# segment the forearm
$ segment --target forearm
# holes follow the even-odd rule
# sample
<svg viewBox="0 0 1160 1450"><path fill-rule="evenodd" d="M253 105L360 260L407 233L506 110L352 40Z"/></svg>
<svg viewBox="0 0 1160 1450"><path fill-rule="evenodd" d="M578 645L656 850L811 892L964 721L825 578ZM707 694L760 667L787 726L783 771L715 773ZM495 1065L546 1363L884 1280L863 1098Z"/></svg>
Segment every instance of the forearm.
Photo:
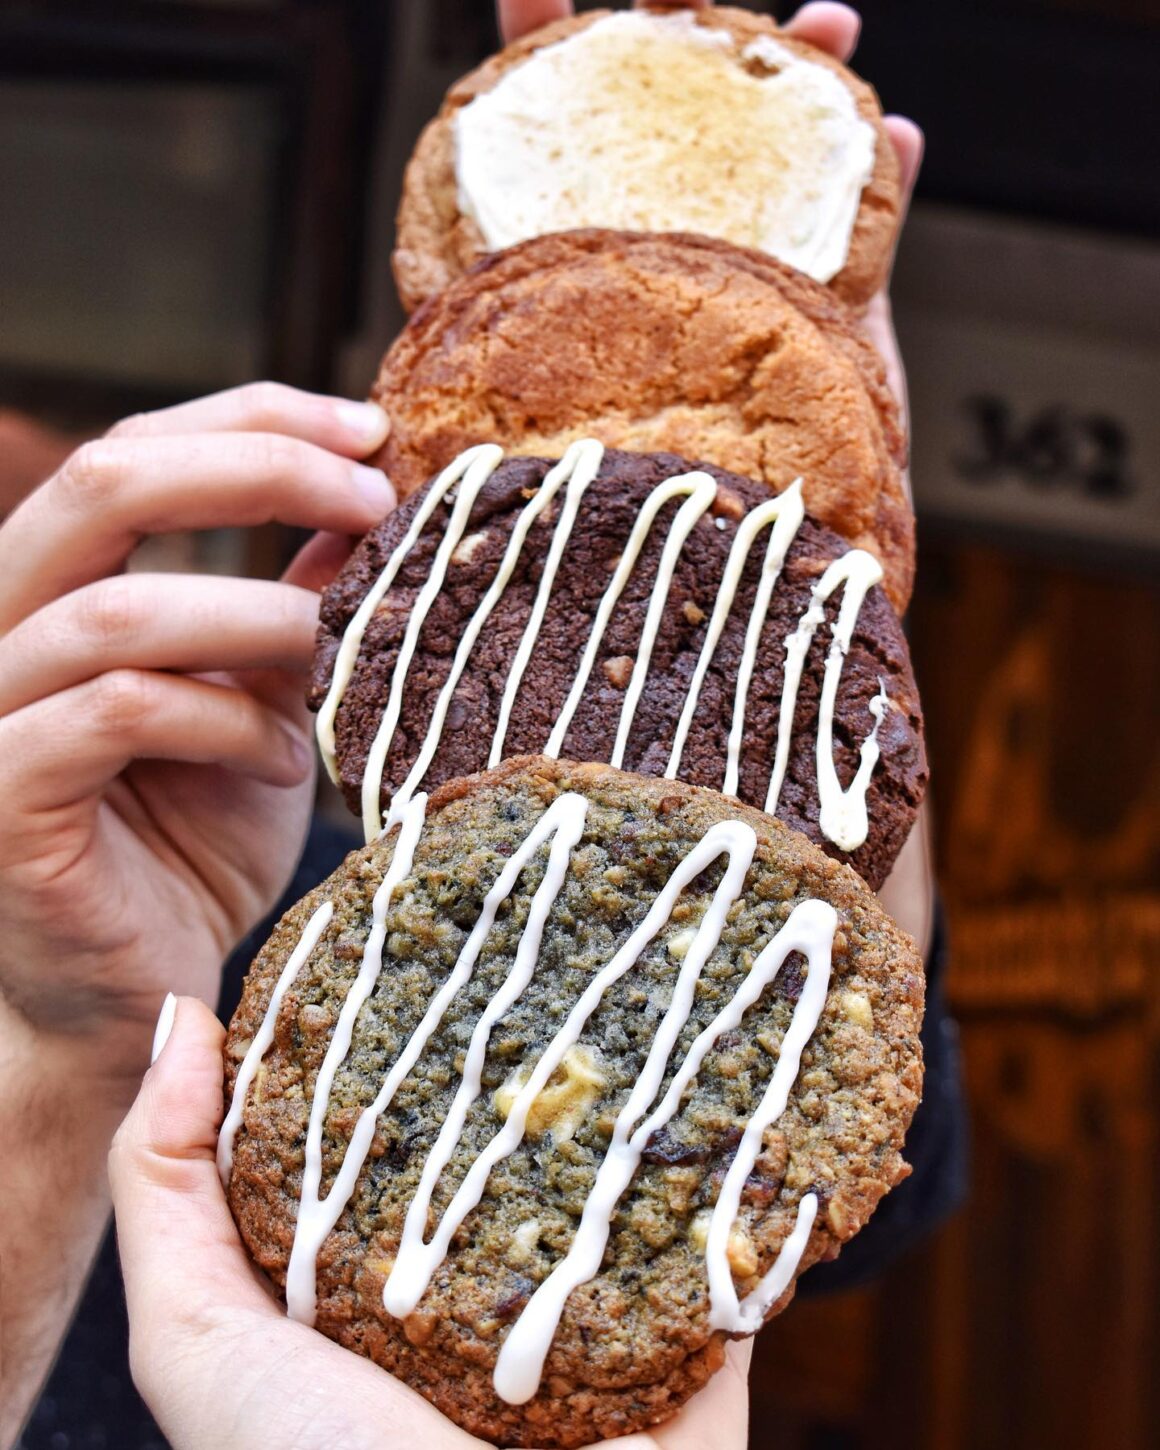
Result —
<svg viewBox="0 0 1160 1450"><path fill-rule="evenodd" d="M2 1214L0 1218L0 1447L6 1450L15 1440L47 1374L67 1327L110 1212L105 1163L109 1142L134 1093L130 1082L119 1085L104 1072L111 1049L93 1039L43 1036L0 999L0 1162L3 1166Z"/></svg>

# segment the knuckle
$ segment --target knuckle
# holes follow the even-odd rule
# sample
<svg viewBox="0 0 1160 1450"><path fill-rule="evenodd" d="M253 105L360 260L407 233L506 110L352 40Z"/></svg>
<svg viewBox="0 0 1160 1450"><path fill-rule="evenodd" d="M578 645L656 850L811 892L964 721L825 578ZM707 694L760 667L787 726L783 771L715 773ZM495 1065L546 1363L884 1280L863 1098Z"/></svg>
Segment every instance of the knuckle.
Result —
<svg viewBox="0 0 1160 1450"><path fill-rule="evenodd" d="M149 716L153 705L152 692L148 678L140 672L128 669L116 669L103 674L92 684L92 717L95 727L113 735L132 735L140 729Z"/></svg>
<svg viewBox="0 0 1160 1450"><path fill-rule="evenodd" d="M147 435L151 430L150 415L144 412L138 412L116 422L104 435L106 439L138 438Z"/></svg>
<svg viewBox="0 0 1160 1450"><path fill-rule="evenodd" d="M130 578L117 578L106 580L81 592L78 598L81 630L89 641L104 650L112 650L130 643L139 635L144 624L144 612L139 606L137 592Z"/></svg>
<svg viewBox="0 0 1160 1450"><path fill-rule="evenodd" d="M301 475L308 470L308 458L305 450L297 441L275 433L264 433L254 436L253 451L255 468L270 480L281 481Z"/></svg>
<svg viewBox="0 0 1160 1450"><path fill-rule="evenodd" d="M268 427L285 418L289 408L290 390L284 385L269 381L258 381L244 386L238 390L238 409L241 421L252 426Z"/></svg>
<svg viewBox="0 0 1160 1450"><path fill-rule="evenodd" d="M59 477L67 492L82 506L90 508L104 504L117 492L121 479L123 459L115 442L105 439L97 439L84 444L66 460Z"/></svg>

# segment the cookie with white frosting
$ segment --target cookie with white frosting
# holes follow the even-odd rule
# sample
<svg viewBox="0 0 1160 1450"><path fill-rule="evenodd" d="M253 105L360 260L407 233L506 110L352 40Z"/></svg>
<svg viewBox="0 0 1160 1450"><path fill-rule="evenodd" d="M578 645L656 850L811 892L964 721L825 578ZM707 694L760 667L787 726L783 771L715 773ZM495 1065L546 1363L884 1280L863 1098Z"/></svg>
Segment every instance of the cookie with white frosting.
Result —
<svg viewBox="0 0 1160 1450"><path fill-rule="evenodd" d="M860 879L771 818L708 790L539 758L517 760L412 800L387 836L358 852L284 918L254 964L226 1046L227 1109L218 1154L231 1206L250 1252L286 1294L289 1312L404 1379L464 1428L500 1445L574 1446L644 1428L669 1416L721 1365L726 1337L751 1333L789 1301L799 1272L836 1254L907 1171L900 1149L921 1089L922 966L911 941L891 923Z"/></svg>
<svg viewBox="0 0 1160 1450"><path fill-rule="evenodd" d="M371 394L393 421L378 461L405 497L469 445L488 439L519 453L558 456L578 437L593 436L612 448L670 451L725 467L779 491L801 475L808 508L819 520L881 559L888 593L900 613L909 600L914 566L914 522L902 479L908 446L879 358L848 313L823 286L759 253L700 236L579 230L540 238L491 257L421 308L388 351Z"/></svg>
<svg viewBox="0 0 1160 1450"><path fill-rule="evenodd" d="M901 204L898 165L874 91L833 57L779 30L769 18L726 6L688 12L594 12L556 22L516 42L452 86L437 118L424 131L405 175L393 269L408 311L442 288L482 256L530 238L581 227L694 232L756 248L827 284L845 301L862 307L885 280Z"/></svg>
<svg viewBox="0 0 1160 1450"><path fill-rule="evenodd" d="M751 481L669 455L614 452L588 440L574 444L561 461L509 457L489 444L470 450L369 534L323 597L312 694L323 757L373 840L387 813L421 790L527 752L597 761L723 790L777 815L880 886L908 834L927 782L921 712L902 629L881 587L880 565L807 516L797 483L775 498Z"/></svg>

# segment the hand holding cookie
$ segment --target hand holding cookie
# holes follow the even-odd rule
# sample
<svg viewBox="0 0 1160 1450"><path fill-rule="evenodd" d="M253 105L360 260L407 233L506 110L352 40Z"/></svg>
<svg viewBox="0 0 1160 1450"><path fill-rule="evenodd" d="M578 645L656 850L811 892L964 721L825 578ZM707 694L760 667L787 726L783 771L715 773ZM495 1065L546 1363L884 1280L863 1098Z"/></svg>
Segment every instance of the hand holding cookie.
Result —
<svg viewBox="0 0 1160 1450"><path fill-rule="evenodd" d="M44 1034L97 1035L109 1074L139 1070L158 1003L169 985L214 1000L221 960L275 899L296 859L309 813L312 761L300 703L300 675L311 657L324 538L281 582L122 573L137 541L147 534L283 521L319 529L360 530L389 510L394 496L383 475L354 461L382 441L387 422L378 409L269 386L241 390L129 420L75 454L0 527L0 775L6 806L0 829L0 909L6 928L0 955L0 989L6 1006Z"/></svg>
<svg viewBox="0 0 1160 1450"><path fill-rule="evenodd" d="M373 390L395 427L381 456L408 505L365 540L324 601L312 696L325 763L363 817L368 845L287 912L254 963L227 1036L189 1001L112 1153L139 1382L177 1448L242 1439L361 1445L406 1435L437 1446L498 1445L741 1445L746 1412L735 1343L787 1306L801 1272L836 1255L909 1171L900 1151L922 1087L923 963L874 895L910 825L925 782L919 707L895 614L910 594L914 523L903 490L906 442L884 287L917 160L918 139L845 65L859 22L844 6L810 5L784 30L739 9L652 5L653 15L585 14L545 1L499 6L505 37L550 21L453 86L408 169L394 261L405 305L418 307ZM389 1372L386 1377L306 1333L308 1326ZM861 333L868 317L898 396ZM215 1142L219 1053L228 1105Z"/></svg>
<svg viewBox="0 0 1160 1450"><path fill-rule="evenodd" d="M178 1001L173 1028L114 1144L110 1167L132 1330L131 1352L135 1378L175 1450L228 1445L293 1445L302 1450L382 1450L382 1446L421 1445L426 1450L464 1450L484 1443L451 1423L410 1387L287 1317L252 1271L222 1191L214 1160L221 1109L222 1027L197 1000ZM751 1342L729 1345L725 1366L679 1415L651 1431L608 1442L621 1450L743 1450L747 1421L745 1382Z"/></svg>
<svg viewBox="0 0 1160 1450"><path fill-rule="evenodd" d="M0 826L0 1050L6 1226L0 1253L22 1273L5 1284L0 1442L15 1434L67 1320L108 1209L102 1165L109 1137L139 1081L158 1005L169 986L215 1001L223 957L276 899L301 850L312 798L313 765L304 724L300 678L312 655L317 595L346 554L345 531L364 529L393 506L393 492L380 472L354 462L382 441L388 424L379 409L261 384L129 420L75 454L0 526L0 786L6 804ZM315 537L282 583L122 572L137 542L150 533L256 524L271 519L344 533Z"/></svg>

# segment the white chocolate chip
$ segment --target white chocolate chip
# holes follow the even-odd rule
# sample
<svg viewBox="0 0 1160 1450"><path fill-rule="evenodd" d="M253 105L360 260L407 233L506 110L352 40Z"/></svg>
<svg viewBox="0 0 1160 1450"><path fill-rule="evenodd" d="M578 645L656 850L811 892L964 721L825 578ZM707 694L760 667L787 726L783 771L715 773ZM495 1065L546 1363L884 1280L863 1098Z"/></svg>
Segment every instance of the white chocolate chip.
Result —
<svg viewBox="0 0 1160 1450"><path fill-rule="evenodd" d="M726 1255L732 1274L737 1278L750 1278L758 1272L759 1262L756 1249L747 1232L739 1223L735 1223L729 1234L726 1250Z"/></svg>
<svg viewBox="0 0 1160 1450"><path fill-rule="evenodd" d="M685 619L691 626L699 626L706 617L704 612L693 600L686 600L682 605L682 612Z"/></svg>
<svg viewBox="0 0 1160 1450"><path fill-rule="evenodd" d="M540 1222L536 1219L531 1219L518 1226L512 1237L512 1248L510 1256L515 1263L527 1263L537 1249L540 1232Z"/></svg>
<svg viewBox="0 0 1160 1450"><path fill-rule="evenodd" d="M696 933L694 929L688 928L675 934L669 938L666 945L668 953L676 960L680 961L684 959L695 937Z"/></svg>
<svg viewBox="0 0 1160 1450"><path fill-rule="evenodd" d="M689 1225L687 1237L694 1250L702 1253L706 1247L709 1228L712 1215L709 1209L701 1209L694 1215Z"/></svg>
<svg viewBox="0 0 1160 1450"><path fill-rule="evenodd" d="M613 686L619 689L626 688L631 678L635 661L631 656L616 656L604 660L601 667L606 677Z"/></svg>
<svg viewBox="0 0 1160 1450"><path fill-rule="evenodd" d="M464 536L451 555L451 560L454 564L463 565L470 563L478 550L488 538L487 530Z"/></svg>
<svg viewBox="0 0 1160 1450"><path fill-rule="evenodd" d="M527 1113L526 1130L528 1137L536 1139L551 1131L555 1142L560 1143L570 1140L606 1086L606 1078L592 1049L577 1044L566 1052L560 1064L536 1097ZM518 1096L531 1076L531 1066L522 1063L493 1094L493 1105L506 1121Z"/></svg>
<svg viewBox="0 0 1160 1450"><path fill-rule="evenodd" d="M842 1010L847 1019L869 1032L873 1030L873 1014L870 1000L865 993L858 991L846 991L841 1000Z"/></svg>

